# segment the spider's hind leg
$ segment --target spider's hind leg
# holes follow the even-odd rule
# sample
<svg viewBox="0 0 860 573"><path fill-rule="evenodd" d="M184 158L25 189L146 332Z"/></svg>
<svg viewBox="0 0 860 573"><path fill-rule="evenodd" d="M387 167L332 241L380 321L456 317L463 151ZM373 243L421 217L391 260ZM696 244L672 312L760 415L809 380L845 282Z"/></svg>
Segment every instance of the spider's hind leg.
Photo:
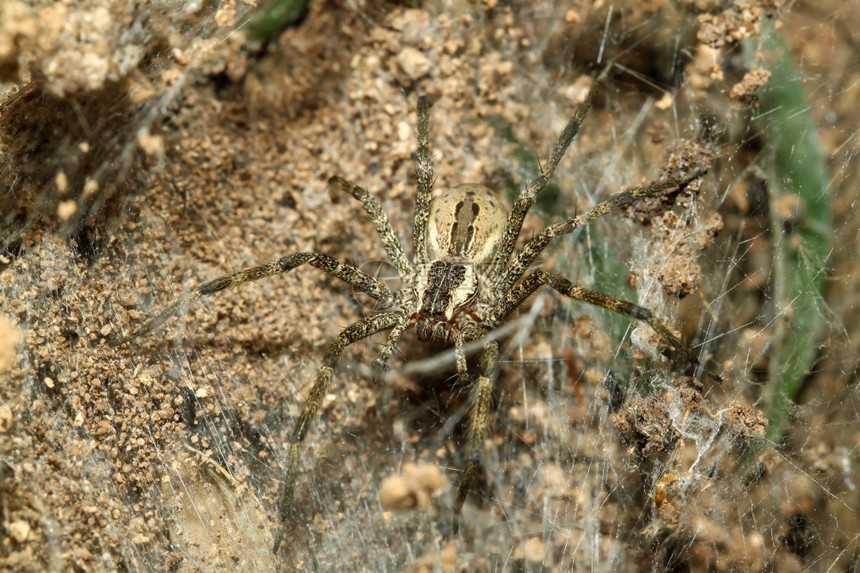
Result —
<svg viewBox="0 0 860 573"><path fill-rule="evenodd" d="M506 223L503 236L497 248L490 266L490 276L500 274L507 264L514 249L524 221L538 194L543 191L549 181L553 176L558 165L578 133L613 65L609 63L594 81L583 103L579 106L559 137L552 151L549 156L541 167L541 173L520 191Z"/></svg>
<svg viewBox="0 0 860 573"><path fill-rule="evenodd" d="M335 176L328 180L330 184L350 194L356 199L362 202L363 207L375 230L391 262L397 269L402 278L409 276L412 271L396 233L393 228L388 216L382 208L380 201L365 189L357 185L348 179L339 176Z"/></svg>
<svg viewBox="0 0 860 573"><path fill-rule="evenodd" d="M417 131L418 147L416 155L417 177L417 191L413 225L413 236L414 260L419 263L428 262L429 258L427 248L427 232L429 216L429 208L434 180L433 165L429 147L429 115L432 104L431 98L427 96L421 96L418 101L417 120Z"/></svg>

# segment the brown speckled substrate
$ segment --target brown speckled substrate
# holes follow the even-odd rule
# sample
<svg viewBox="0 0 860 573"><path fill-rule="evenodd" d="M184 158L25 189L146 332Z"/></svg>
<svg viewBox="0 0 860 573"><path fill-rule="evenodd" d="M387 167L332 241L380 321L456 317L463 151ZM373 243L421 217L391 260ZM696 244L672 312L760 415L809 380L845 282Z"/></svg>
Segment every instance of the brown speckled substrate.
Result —
<svg viewBox="0 0 860 573"><path fill-rule="evenodd" d="M822 562L843 569L857 554L856 500L845 483L860 483L857 416L830 399L801 410L795 450L761 456L762 474L751 476L745 450L763 428L755 405L765 329L751 325L759 283L750 272L718 317L712 358L734 369L721 386L694 383L669 367L646 327L620 346L601 312L541 293L523 310L524 329L504 342L495 424L480 490L465 503L461 534L449 539L456 485L466 460L460 447L467 392L451 385L451 369L374 384L366 367L384 337L356 345L345 353L305 447L297 495L302 511L281 554L270 554L290 429L312 382L327 341L370 310L348 288L310 267L221 294L128 346L106 345L201 282L296 251L319 250L361 265L386 258L358 204L328 189L328 176L343 174L379 197L402 238L409 237L414 192L415 104L418 93L433 95L432 140L438 188L476 180L501 191L507 202L532 173L528 154L544 156L599 68L595 62L609 21L605 53L661 85L681 85L671 97L620 71L614 75L557 173L557 186L526 221L525 236L624 187L657 177L673 144L699 138L698 117L709 116L717 163L699 191L695 212L676 206L648 229L615 215L546 253L541 263L594 288L634 276L645 303L685 333L696 334L699 315L716 299L738 238L749 243L751 267L768 239L752 232L755 193L740 177L749 152L731 139L744 128L757 85L734 102L729 94L745 74L713 65L741 34L735 25L701 45L702 23L743 22L770 12L771 2L757 3L747 12L696 19L712 3L613 3L612 13L589 2L509 7L490 2L411 8L321 2L262 54L244 53L241 32L227 36L242 17L229 2L216 15L182 15L199 26L199 37L170 33L170 17L154 17L141 65L128 72L114 56L127 40L108 32L103 83L43 72L60 43L20 44L20 59L0 50L3 78L22 90L0 114L3 174L35 173L1 215L9 230L0 253L0 568L11 570L146 570L547 571L643 569L796 570ZM445 478L422 490L417 510L384 509L378 499L386 478L411 472L407 464L438 468ZM812 386L838 396L838 372L849 369L860 339L848 334ZM649 265L665 261L689 240L671 292L691 294L680 304L656 287ZM394 368L435 355L409 335L394 360ZM623 274L608 279L590 265L606 246L624 264ZM836 254L847 278L832 287L846 299L859 279L849 253ZM849 92L833 91L832 107L841 117L858 119ZM849 134L822 127L827 149L840 151ZM28 125L45 162L26 166ZM835 301L847 332L855 333L857 311ZM104 133L85 130L102 109L112 114ZM825 422L849 429L842 443L821 434ZM803 6L784 16L787 28L802 29ZM83 2L68 9L80 24L94 8ZM49 130L52 112L82 111L55 123L64 133ZM715 246L713 209L727 220ZM17 34L29 39L31 19L22 19ZM29 110L43 121L35 127L22 114Z"/></svg>

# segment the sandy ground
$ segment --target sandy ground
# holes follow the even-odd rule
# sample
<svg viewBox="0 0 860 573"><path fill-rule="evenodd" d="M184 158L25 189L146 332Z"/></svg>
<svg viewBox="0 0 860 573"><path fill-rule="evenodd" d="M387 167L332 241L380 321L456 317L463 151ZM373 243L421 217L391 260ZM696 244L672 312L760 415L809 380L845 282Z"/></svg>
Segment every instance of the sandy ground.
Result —
<svg viewBox="0 0 860 573"><path fill-rule="evenodd" d="M405 5L322 2L262 50L245 50L245 4L134 12L122 3L9 3L0 8L0 78L10 90L0 104L0 145L3 198L0 252L0 567L5 570L636 571L848 571L860 568L858 390L857 147L857 5L801 2L779 12L769 1L725 8L715 2L533 3L512 7L489 0L479 3ZM651 331L546 293L524 306L516 333L504 339L494 424L480 487L466 502L460 534L450 532L456 485L466 461L462 446L468 391L453 384L451 363L408 371L440 352L405 336L386 383L373 383L367 366L385 337L358 343L346 351L305 446L297 496L300 511L281 554L271 554L278 490L285 474L288 438L327 343L344 327L375 310L368 300L310 266L213 297L131 345L107 346L201 282L298 251L324 251L388 279L392 270L359 204L326 185L330 175L347 176L379 198L408 250L414 197L415 107L419 93L436 98L431 118L436 188L481 181L512 203L608 58L620 62L547 191L524 224L524 238L622 188L654 179L675 154L707 148L717 159L696 195L607 217L548 250L539 263L597 291L626 296L656 312L703 349L726 378L722 384L688 377L692 369L662 357ZM767 315L774 244L791 240L792 204L775 234L759 168L768 142L756 127L757 93L768 74L747 64L738 42L756 43L761 21L778 22L798 62L830 170L833 239L823 310L828 324L813 372L805 379L792 426L779 448L762 448L768 356L778 330ZM380 493L402 500L380 505Z"/></svg>

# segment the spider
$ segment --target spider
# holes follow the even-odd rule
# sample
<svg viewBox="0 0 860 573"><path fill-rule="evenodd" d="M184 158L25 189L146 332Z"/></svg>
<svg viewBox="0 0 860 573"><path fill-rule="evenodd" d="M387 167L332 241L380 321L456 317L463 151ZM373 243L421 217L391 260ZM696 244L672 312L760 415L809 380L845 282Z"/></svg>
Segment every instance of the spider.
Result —
<svg viewBox="0 0 860 573"><path fill-rule="evenodd" d="M385 370L404 331L413 327L420 341L454 347L458 383L471 386L471 410L467 440L468 462L460 482L453 510L455 534L460 513L480 467L484 441L489 436L494 381L498 374L499 344L491 335L536 290L545 284L565 296L645 322L655 330L665 344L685 355L695 365L699 359L649 309L581 287L562 276L543 270L526 271L554 238L567 234L578 227L644 197L653 196L669 188L684 186L707 173L708 166L625 190L568 219L552 224L527 242L521 252L513 254L523 222L538 193L543 190L573 140L612 67L611 63L596 78L586 97L564 129L538 175L521 190L509 214L492 190L480 184L464 184L433 195L433 165L429 145L429 116L431 99L419 96L417 110L417 194L413 221L412 256L410 260L380 203L363 188L342 177L332 177L329 183L360 201L403 285L396 293L378 279L328 255L316 252L297 252L262 265L217 278L191 290L163 312L145 322L138 330L113 342L118 345L149 333L197 299L308 264L335 276L377 300L383 309L343 329L325 350L321 366L296 422L290 440L288 467L277 507L281 525L273 549L277 553L291 512L303 442L325 396L339 358L346 347L375 334L389 330L388 338L371 365L377 374ZM465 345L477 341L483 348L476 377L469 374ZM717 381L720 377L706 370Z"/></svg>

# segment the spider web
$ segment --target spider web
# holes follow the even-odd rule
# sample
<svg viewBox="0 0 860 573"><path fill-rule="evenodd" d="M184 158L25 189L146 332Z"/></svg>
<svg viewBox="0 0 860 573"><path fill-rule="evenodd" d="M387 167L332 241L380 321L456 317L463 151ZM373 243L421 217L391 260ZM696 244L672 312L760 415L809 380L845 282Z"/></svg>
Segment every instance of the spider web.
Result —
<svg viewBox="0 0 860 573"><path fill-rule="evenodd" d="M0 10L0 139L3 205L0 209L0 476L4 570L282 569L379 571L780 570L845 571L858 569L858 281L857 57L851 30L857 29L858 2L732 3L536 2L517 5L424 3L420 8L363 3L315 4L291 27L270 36L245 4L4 3ZM407 246L414 198L415 104L418 92L435 97L431 132L438 188L475 180L502 192L509 204L539 164L602 64L611 59L620 64L522 231L521 240L623 188L655 178L682 142L696 142L715 153L714 167L694 196L609 215L550 246L539 263L586 287L644 305L673 326L725 375L722 385L693 376L695 369L666 353L649 328L543 291L522 308L503 339L494 424L481 483L465 504L460 535L449 535L457 481L466 462L462 442L469 392L453 384L453 367L408 334L384 383L373 383L367 366L385 338L373 338L346 351L304 449L297 495L301 513L281 555L270 554L289 437L328 340L373 308L348 288L308 268L220 295L196 306L135 345L113 349L104 344L204 281L296 251L323 251L387 276L383 253L359 206L327 189L328 176L345 175L378 196ZM393 484L406 485L420 507L405 511L379 504Z"/></svg>

